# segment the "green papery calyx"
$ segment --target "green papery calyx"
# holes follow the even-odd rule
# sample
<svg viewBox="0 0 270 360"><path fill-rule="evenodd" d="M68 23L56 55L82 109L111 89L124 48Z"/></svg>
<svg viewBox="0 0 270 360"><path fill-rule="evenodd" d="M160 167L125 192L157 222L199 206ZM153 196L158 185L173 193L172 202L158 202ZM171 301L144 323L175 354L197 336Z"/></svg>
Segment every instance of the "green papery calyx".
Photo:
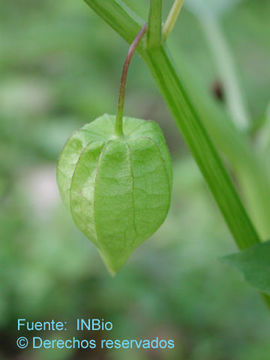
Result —
<svg viewBox="0 0 270 360"><path fill-rule="evenodd" d="M123 130L124 136L119 137L115 136L115 116L105 115L86 125L73 134L66 143L59 159L57 171L57 181L62 199L71 212L73 220L77 226L97 247L107 267L112 274L116 273L126 261L133 250L154 233L164 221L168 212L170 203L172 182L172 169L170 156L161 130L155 122L125 117L123 121Z"/></svg>

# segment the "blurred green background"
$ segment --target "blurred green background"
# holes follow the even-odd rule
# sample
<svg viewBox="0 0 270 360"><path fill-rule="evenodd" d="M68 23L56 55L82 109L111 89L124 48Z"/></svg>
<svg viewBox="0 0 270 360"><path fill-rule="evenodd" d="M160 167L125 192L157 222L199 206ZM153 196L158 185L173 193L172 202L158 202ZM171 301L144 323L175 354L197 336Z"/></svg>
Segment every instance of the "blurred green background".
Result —
<svg viewBox="0 0 270 360"><path fill-rule="evenodd" d="M138 57L134 58L129 75L126 113L132 116L156 120L163 129L174 160L174 186L172 206L167 220L158 232L138 249L117 276L112 279L107 272L95 248L73 225L71 217L61 203L55 182L55 171L58 155L66 139L74 130L102 114L115 112L121 68L128 46L80 0L45 0L0 1L0 207L0 360L16 359L20 360L75 359L142 360L147 359L212 360L270 360L270 317L258 294L248 286L237 272L220 262L219 257L234 251L233 241L196 166L184 144L144 64ZM270 98L270 35L269 22L270 4L268 0L241 2L223 15L222 25L234 55L239 76L254 121L263 117ZM101 317L114 323L114 330L108 335L112 338L173 338L177 347L170 351L102 351L20 350L16 348L17 331L16 326L18 317L34 320L61 320L72 321L78 317ZM216 68L205 37L196 18L185 9L169 43L176 65L178 53L185 57L197 80L205 90L204 96L215 96L210 92L218 78ZM148 1L136 1L137 10L143 15ZM65 336L91 337L88 334L77 334L71 329ZM52 337L52 332L43 336Z"/></svg>

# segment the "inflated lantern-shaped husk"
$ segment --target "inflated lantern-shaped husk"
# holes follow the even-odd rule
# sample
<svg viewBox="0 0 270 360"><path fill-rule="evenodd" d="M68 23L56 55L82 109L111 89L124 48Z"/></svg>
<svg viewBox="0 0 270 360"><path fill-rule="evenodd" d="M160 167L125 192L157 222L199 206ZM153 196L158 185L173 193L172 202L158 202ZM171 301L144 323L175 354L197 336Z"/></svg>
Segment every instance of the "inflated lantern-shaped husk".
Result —
<svg viewBox="0 0 270 360"><path fill-rule="evenodd" d="M57 172L57 179L62 199L70 209L74 222L78 227L97 247L109 270L114 274L123 265L133 250L156 231L166 218L170 204L172 181L172 169L170 156L161 130L155 122L126 117L122 119L123 135L119 136L115 135L115 116L105 114L76 132L67 142L60 156Z"/></svg>
<svg viewBox="0 0 270 360"><path fill-rule="evenodd" d="M60 192L64 202L70 209L74 222L78 227L97 247L111 274L117 272L127 259L131 252L158 229L166 217L170 203L172 180L172 169L170 156L162 133L158 125L153 122L123 116L125 92L128 68L132 57L139 42L147 30L147 24L145 24L132 43L124 64L120 87L117 116L104 115L77 131L67 142L60 156L57 171L57 179Z"/></svg>

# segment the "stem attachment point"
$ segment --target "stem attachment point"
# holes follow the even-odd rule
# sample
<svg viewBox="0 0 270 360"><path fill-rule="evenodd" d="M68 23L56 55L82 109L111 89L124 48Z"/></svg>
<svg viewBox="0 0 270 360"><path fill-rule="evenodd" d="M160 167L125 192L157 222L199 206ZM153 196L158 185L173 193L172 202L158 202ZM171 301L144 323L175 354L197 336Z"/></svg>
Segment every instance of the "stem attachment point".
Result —
<svg viewBox="0 0 270 360"><path fill-rule="evenodd" d="M125 97L126 90L127 76L130 63L138 45L143 36L146 32L147 28L147 22L141 29L130 46L123 67L120 85L118 102L118 106L116 118L115 128L115 132L117 136L123 136L123 116Z"/></svg>

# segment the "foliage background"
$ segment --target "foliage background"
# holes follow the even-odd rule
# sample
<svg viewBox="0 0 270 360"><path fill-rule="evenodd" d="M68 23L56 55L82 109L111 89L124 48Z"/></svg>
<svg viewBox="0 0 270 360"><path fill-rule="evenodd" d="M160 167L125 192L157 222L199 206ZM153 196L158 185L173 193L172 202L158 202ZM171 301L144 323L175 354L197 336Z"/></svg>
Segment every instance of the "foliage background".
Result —
<svg viewBox="0 0 270 360"><path fill-rule="evenodd" d="M164 225L153 237L139 248L116 278L112 279L107 273L94 247L74 226L70 216L61 204L55 182L55 168L58 155L66 139L72 131L105 112L115 113L121 68L128 46L81 1L67 0L52 1L14 0L0 3L0 30L1 38L0 61L0 242L0 359L31 359L35 360L58 359L115 359L256 360L269 360L270 346L269 338L270 324L267 312L259 297L236 272L220 262L218 258L235 250L232 240L198 170L181 139L148 71L137 56L132 64L129 79L126 111L129 115L157 120L164 130L174 161L174 190L171 211ZM158 336L175 339L177 345L175 351L117 351L100 352L33 351L19 351L16 347L16 319L21 316L30 320L66 320L72 322L76 317L103 317L115 323L111 338L153 338ZM235 57L238 73L254 122L263 117L270 98L270 62L269 23L270 3L266 0L241 2L222 17L222 25ZM197 79L206 90L202 96L212 96L211 90L218 77L207 42L198 22L192 14L185 9L169 43L177 65L177 54L184 56ZM141 14L145 14L146 1L140 0L135 5ZM70 329L69 337L75 333Z"/></svg>

